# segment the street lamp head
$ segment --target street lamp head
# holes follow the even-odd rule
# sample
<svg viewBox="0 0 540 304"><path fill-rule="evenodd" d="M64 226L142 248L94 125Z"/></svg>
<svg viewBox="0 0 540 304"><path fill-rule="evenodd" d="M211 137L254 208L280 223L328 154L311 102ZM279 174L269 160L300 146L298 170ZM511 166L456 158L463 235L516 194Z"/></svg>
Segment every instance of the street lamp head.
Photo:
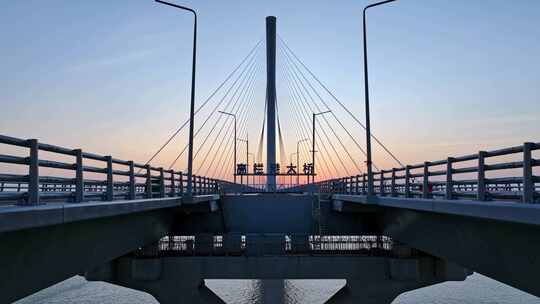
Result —
<svg viewBox="0 0 540 304"><path fill-rule="evenodd" d="M218 111L219 113L232 116L235 116L235 114L223 111Z"/></svg>
<svg viewBox="0 0 540 304"><path fill-rule="evenodd" d="M332 110L326 110L328 111L318 112L320 113L315 113L313 114L314 116L321 115L328 113L332 112L330 111Z"/></svg>
<svg viewBox="0 0 540 304"><path fill-rule="evenodd" d="M366 10L371 7L382 5L388 3L398 1L396 0L385 0L387 1L383 1L375 3L369 5L364 8L364 14Z"/></svg>
<svg viewBox="0 0 540 304"><path fill-rule="evenodd" d="M183 6L168 2L159 0L155 0L155 2L165 5L171 6L177 8L185 10L192 12L195 16L196 18L197 14L196 11L188 7Z"/></svg>

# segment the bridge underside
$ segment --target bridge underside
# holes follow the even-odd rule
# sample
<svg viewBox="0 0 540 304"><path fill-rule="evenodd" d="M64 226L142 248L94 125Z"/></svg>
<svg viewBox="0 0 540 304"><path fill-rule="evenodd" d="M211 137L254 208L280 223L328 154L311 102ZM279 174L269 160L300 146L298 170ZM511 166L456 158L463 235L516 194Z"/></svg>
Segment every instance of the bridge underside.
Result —
<svg viewBox="0 0 540 304"><path fill-rule="evenodd" d="M216 204L217 196L204 197L194 204L182 204L177 197L142 201L56 205L51 204L26 210L0 210L0 241L5 249L0 252L0 266L4 274L0 287L0 302L10 302L75 275L97 267L101 274L95 278L147 291L165 303L178 300L178 295L165 291L180 280L184 289L199 301L203 299L216 300L215 295L204 287L203 279L255 279L274 280L307 278L318 279L347 279L347 285L327 303L351 303L352 299L366 302L365 295L371 295L384 303L383 294L397 295L404 291L458 277L463 279L465 271L457 266L450 273L446 261L455 263L536 295L540 294L535 278L540 268L538 255L540 244L540 208L516 204L412 199L405 201L389 197L367 199L356 195L336 195L330 199L308 194L252 194L248 195L224 195ZM290 236L295 245L294 235L386 235L401 243L429 254L431 263L414 257L408 261L386 257L346 256L295 255L294 249L289 255L257 256L227 256L150 258L145 260L127 257L108 263L146 245L154 244L165 235L195 235L199 233L212 237L216 235L246 235L248 241L253 234ZM365 282L362 276L367 274L389 289L383 293ZM437 274L426 281L422 277L427 273ZM160 282L169 287L150 287L158 284L147 281ZM413 277L411 283L403 283L412 278L400 279L406 274ZM126 262L133 266L129 271L124 266ZM372 291L358 293L365 288Z"/></svg>
<svg viewBox="0 0 540 304"><path fill-rule="evenodd" d="M352 195L334 195L334 212L351 213L363 213L368 210L376 215L380 231L395 240L433 255L453 262L540 297L540 286L536 281L540 268L540 208L536 206L497 202L475 202L411 199L405 200L397 198L381 197L368 200L364 197Z"/></svg>
<svg viewBox="0 0 540 304"><path fill-rule="evenodd" d="M260 193L256 194L226 194L220 198L220 212L208 213L187 213L180 215L171 232L177 235L194 235L204 233L220 234L233 233L248 234L252 233L256 234L267 233L322 235L358 235L377 234L381 232L373 215L373 211L366 207L365 212L348 214L332 212L332 201L327 199L319 199L318 195L307 193Z"/></svg>
<svg viewBox="0 0 540 304"><path fill-rule="evenodd" d="M135 249L157 241L171 230L176 216L184 211L181 205L181 198L167 198L163 199L87 203L73 204L50 204L32 208L12 206L3 206L0 210L0 267L2 274L0 281L0 303L9 303L93 268L131 252ZM212 196L198 197L196 205L207 204L216 198Z"/></svg>
<svg viewBox="0 0 540 304"><path fill-rule="evenodd" d="M224 303L221 299L204 285L204 279L253 279L272 280L295 279L347 279L347 284L326 303L389 303L402 292L450 280L464 280L469 273L462 268L432 257L402 258L373 257L349 255L343 256L336 255L320 256L301 255L295 256L276 256L238 257L172 257L139 259L132 257L123 257L86 275L87 279L105 281L150 293L161 303Z"/></svg>
<svg viewBox="0 0 540 304"><path fill-rule="evenodd" d="M222 196L220 200L220 212L210 213L185 214L178 219L172 232L178 235L192 235L202 233L222 234L227 233L284 233L315 234L316 228L313 211L316 206L316 196L307 194L264 193L266 194L231 194Z"/></svg>

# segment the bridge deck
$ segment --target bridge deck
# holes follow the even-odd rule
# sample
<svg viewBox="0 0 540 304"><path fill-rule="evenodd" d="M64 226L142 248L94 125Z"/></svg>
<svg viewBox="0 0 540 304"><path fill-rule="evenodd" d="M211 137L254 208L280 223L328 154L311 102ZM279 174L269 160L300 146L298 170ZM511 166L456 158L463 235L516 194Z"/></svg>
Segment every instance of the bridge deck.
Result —
<svg viewBox="0 0 540 304"><path fill-rule="evenodd" d="M408 209L420 211L425 211L443 214L455 215L502 221L535 225L540 225L540 204L518 204L514 202L496 201L498 202L484 202L468 200L452 200L412 198L405 198L385 196L374 196L369 198L365 195L336 194L331 197L335 200L333 206L335 211L346 211L350 204L354 204L368 206L376 206Z"/></svg>
<svg viewBox="0 0 540 304"><path fill-rule="evenodd" d="M409 165L389 170L382 170L373 173L373 195L399 197L410 199L413 198L454 200L459 199L466 201L518 201L524 203L533 203L540 202L540 178L539 173L540 159L535 159L540 151L540 143L527 143L523 145L498 150L486 151L481 151L475 154L456 157L450 157L444 160L425 162L421 164ZM316 184L322 193L350 194L359 194L366 195L369 187L369 177L364 174L322 181Z"/></svg>
<svg viewBox="0 0 540 304"><path fill-rule="evenodd" d="M0 207L0 232L4 232L68 223L78 221L122 215L175 207L179 207L183 205L182 197L173 197L171 198L160 198L119 201L101 202L67 203L49 203L45 205L31 206L5 205ZM219 199L219 195L199 195L192 198L192 203L198 203L215 201Z"/></svg>

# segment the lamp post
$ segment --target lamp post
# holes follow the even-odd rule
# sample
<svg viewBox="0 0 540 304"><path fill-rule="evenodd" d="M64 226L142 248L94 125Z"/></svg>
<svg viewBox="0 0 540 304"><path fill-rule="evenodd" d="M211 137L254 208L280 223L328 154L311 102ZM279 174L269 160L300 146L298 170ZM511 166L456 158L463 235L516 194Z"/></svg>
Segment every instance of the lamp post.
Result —
<svg viewBox="0 0 540 304"><path fill-rule="evenodd" d="M397 0L387 0L368 5L363 10L363 37L364 59L364 69L365 91L365 96L366 134L366 152L367 156L366 163L367 167L368 183L368 187L367 191L368 196L373 195L374 189L373 179L372 164L371 139L370 122L369 99L368 71L367 50L366 18L366 9L377 6L396 1Z"/></svg>
<svg viewBox="0 0 540 304"><path fill-rule="evenodd" d="M255 157L254 153L249 153L249 152L247 153L248 157L248 165L249 163L249 155L251 155L253 160L253 163L255 163ZM252 179L253 184L255 184L255 176L253 176ZM249 187L249 174L248 176L248 180L247 181ZM249 164L248 166L248 173L249 171Z"/></svg>
<svg viewBox="0 0 540 304"><path fill-rule="evenodd" d="M298 153L296 152L292 153L290 155L290 162L292 165L293 161L293 155L296 155Z"/></svg>
<svg viewBox="0 0 540 304"><path fill-rule="evenodd" d="M235 114L227 112L221 111L217 111L220 113L225 115L232 116L234 119L234 169L233 174L234 178L234 182L236 185L236 177L237 157L237 119Z"/></svg>
<svg viewBox="0 0 540 304"><path fill-rule="evenodd" d="M196 11L190 8L183 6L159 0L154 0L161 4L173 7L193 13L194 17L193 47L192 56L192 71L191 94L190 113L189 136L188 159L188 173L187 190L187 194L188 198L192 198L192 181L193 159L193 148L194 140L193 142L194 132L194 119L195 97L195 86L196 64L196 57L197 35L197 15Z"/></svg>
<svg viewBox="0 0 540 304"><path fill-rule="evenodd" d="M293 163L293 155L298 154L297 152L293 152L295 153L291 153L290 156L290 162L292 166ZM297 184L298 182L298 172L299 174L298 164L297 166ZM292 186L292 175L290 179L290 183Z"/></svg>
<svg viewBox="0 0 540 304"><path fill-rule="evenodd" d="M249 138L247 133L246 135L246 139L241 139L239 138L236 140L241 141L246 143L246 173L248 173L249 169ZM249 176L246 177L247 181L246 181L248 185L249 183Z"/></svg>
<svg viewBox="0 0 540 304"><path fill-rule="evenodd" d="M299 164L299 145L300 143L305 141L309 141L309 138L305 138L298 141L297 142L296 149L296 153L297 157L296 161L298 173L299 173L300 169ZM299 175L297 175L297 184L299 184Z"/></svg>
<svg viewBox="0 0 540 304"><path fill-rule="evenodd" d="M314 183L315 177L315 131L316 120L316 116L325 114L331 112L331 110L326 110L328 111L325 111L317 113L313 113L312 130L312 183Z"/></svg>

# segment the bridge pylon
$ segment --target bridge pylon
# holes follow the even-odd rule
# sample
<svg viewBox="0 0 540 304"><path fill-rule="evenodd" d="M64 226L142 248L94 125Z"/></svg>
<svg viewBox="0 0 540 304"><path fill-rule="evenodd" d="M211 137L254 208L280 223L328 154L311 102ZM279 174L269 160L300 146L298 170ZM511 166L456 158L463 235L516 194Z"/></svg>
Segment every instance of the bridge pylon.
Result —
<svg viewBox="0 0 540 304"><path fill-rule="evenodd" d="M267 124L267 152L266 167L269 174L267 176L267 187L268 191L276 191L276 176L274 174L276 170L276 90L276 17L272 16L268 16L266 19L266 39L267 61L267 79L266 96L267 108L266 118Z"/></svg>

